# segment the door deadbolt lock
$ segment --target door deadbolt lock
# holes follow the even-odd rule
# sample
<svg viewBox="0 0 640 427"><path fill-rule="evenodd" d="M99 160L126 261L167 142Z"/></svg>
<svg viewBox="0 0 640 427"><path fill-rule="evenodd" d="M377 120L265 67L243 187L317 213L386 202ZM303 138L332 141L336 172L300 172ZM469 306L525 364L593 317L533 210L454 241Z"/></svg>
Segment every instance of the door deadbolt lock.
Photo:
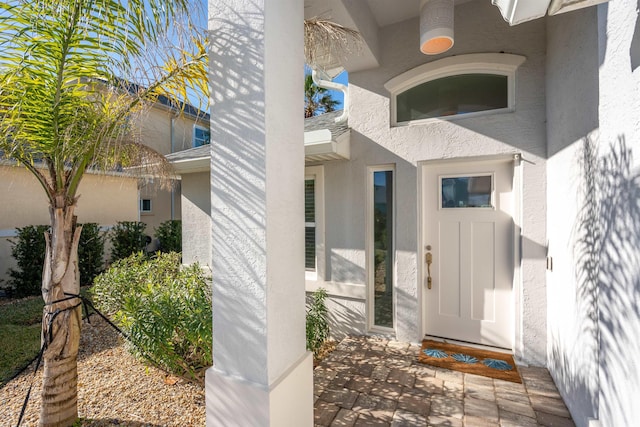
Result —
<svg viewBox="0 0 640 427"><path fill-rule="evenodd" d="M430 269L432 261L432 254L431 252L427 252L425 258L426 258L427 270L428 277L427 278L427 285L428 289L432 289L432 279Z"/></svg>

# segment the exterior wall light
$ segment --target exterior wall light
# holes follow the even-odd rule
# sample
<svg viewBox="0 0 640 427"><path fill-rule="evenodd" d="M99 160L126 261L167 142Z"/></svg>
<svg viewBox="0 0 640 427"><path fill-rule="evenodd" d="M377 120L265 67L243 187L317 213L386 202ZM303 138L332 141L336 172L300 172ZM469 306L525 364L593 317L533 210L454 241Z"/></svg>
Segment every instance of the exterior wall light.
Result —
<svg viewBox="0 0 640 427"><path fill-rule="evenodd" d="M436 55L447 51L454 45L454 0L421 0L420 15L420 49L422 53L429 55Z"/></svg>

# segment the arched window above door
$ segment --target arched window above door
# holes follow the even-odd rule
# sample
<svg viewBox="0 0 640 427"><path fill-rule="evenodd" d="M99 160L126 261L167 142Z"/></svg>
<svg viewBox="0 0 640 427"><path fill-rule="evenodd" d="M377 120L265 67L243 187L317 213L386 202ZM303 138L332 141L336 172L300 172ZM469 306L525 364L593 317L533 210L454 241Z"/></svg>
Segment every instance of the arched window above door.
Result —
<svg viewBox="0 0 640 427"><path fill-rule="evenodd" d="M424 122L434 119L446 119L468 117L481 114L510 111L515 109L515 71L525 61L525 56L497 53L488 54L472 54L449 57L422 65L406 72L388 81L385 85L391 96L391 125L404 125Z"/></svg>

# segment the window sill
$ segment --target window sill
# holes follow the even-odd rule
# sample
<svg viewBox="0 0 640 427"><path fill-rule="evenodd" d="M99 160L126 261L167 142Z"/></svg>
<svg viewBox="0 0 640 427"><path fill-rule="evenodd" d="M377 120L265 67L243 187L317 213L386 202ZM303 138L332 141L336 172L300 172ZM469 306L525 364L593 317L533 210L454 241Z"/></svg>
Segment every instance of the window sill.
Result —
<svg viewBox="0 0 640 427"><path fill-rule="evenodd" d="M320 281L315 281L307 280L305 286L306 292L311 293L315 292L317 289L321 288L325 289L330 296L344 298L362 300L366 300L366 286L364 285L347 283L339 283Z"/></svg>
<svg viewBox="0 0 640 427"><path fill-rule="evenodd" d="M391 124L391 128L398 127L417 126L440 122L453 121L471 118L510 113L516 112L514 108L506 107L508 108L495 109L462 114L429 118L393 123Z"/></svg>

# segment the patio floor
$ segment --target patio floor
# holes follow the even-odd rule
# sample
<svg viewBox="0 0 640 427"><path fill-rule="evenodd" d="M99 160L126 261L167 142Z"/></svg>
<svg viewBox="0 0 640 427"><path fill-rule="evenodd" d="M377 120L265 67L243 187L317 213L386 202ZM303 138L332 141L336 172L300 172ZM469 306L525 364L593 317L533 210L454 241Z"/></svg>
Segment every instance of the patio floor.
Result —
<svg viewBox="0 0 640 427"><path fill-rule="evenodd" d="M314 405L316 426L463 426L482 427L486 426L517 427L553 426L557 427L574 426L569 413L546 368L518 367L524 382L520 384L423 365L416 361L421 347L370 337L347 337L314 371Z"/></svg>

